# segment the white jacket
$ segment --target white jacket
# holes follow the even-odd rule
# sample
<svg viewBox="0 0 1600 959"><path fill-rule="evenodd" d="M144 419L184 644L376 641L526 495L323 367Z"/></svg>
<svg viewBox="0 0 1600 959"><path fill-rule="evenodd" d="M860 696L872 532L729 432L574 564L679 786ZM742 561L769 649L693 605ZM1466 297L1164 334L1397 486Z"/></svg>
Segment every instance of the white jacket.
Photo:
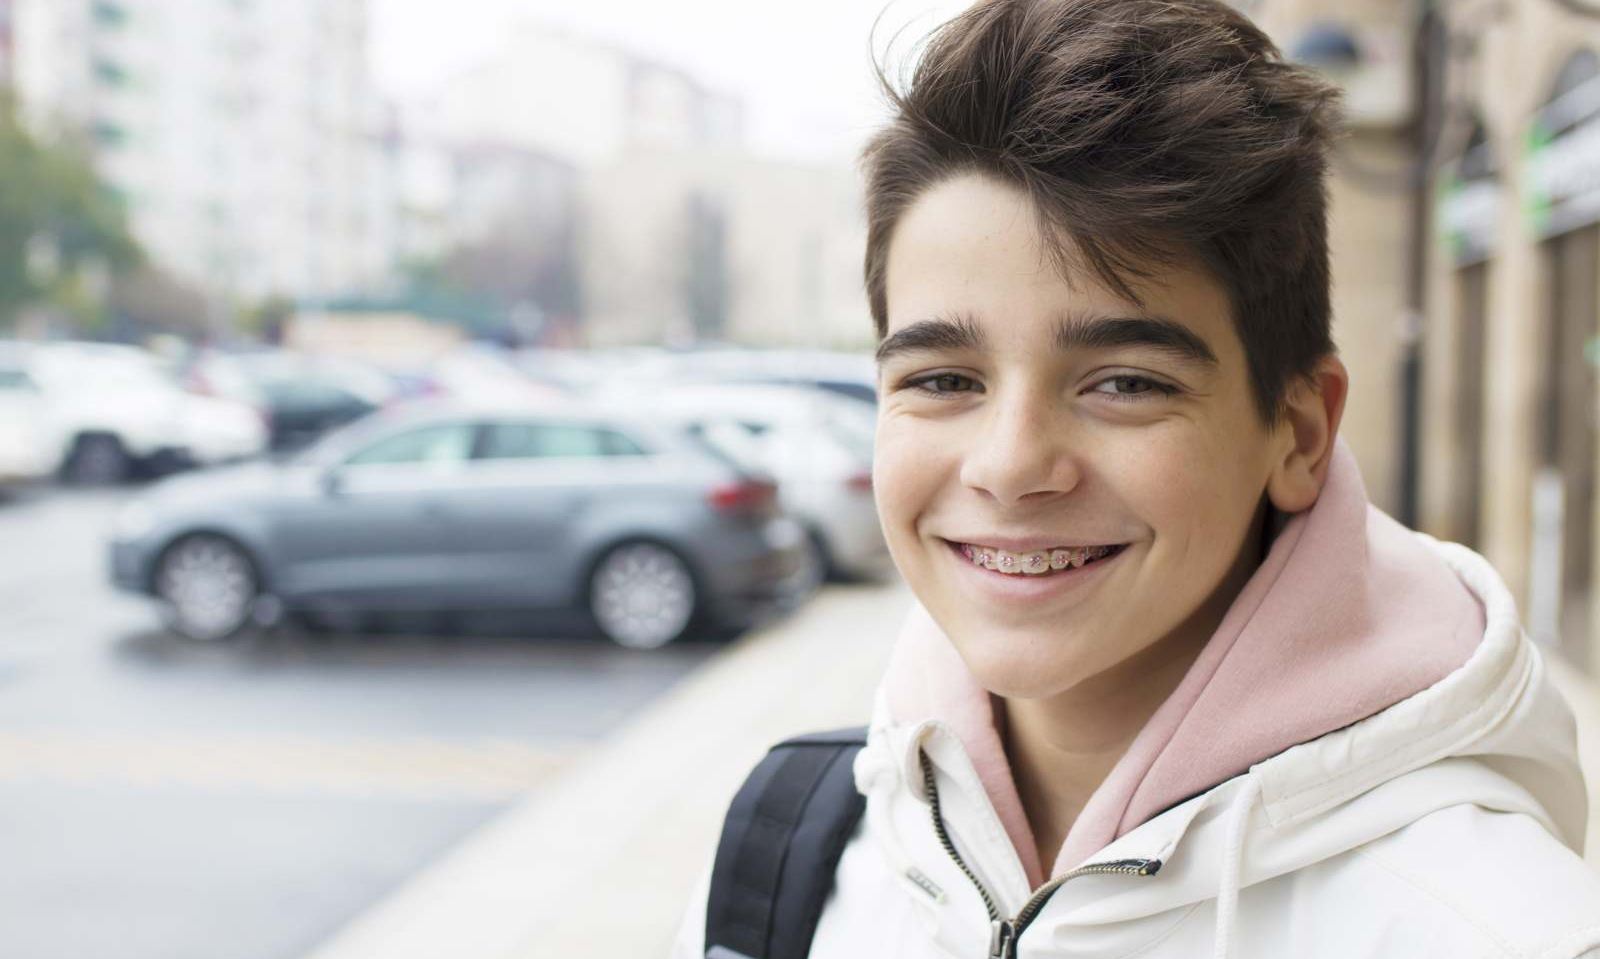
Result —
<svg viewBox="0 0 1600 959"><path fill-rule="evenodd" d="M1020 927L1013 954L1021 959L1084 957L1305 959L1527 957L1600 959L1600 877L1579 858L1587 814L1570 711L1547 680L1538 649L1524 635L1507 589L1489 564L1468 549L1422 537L1482 603L1484 639L1466 662L1443 679L1358 722L1274 754L1240 774L1145 821L1089 857L1088 866L1042 887L1034 911L1025 870L960 739L941 721L896 722L881 695L855 774L868 811L844 854L810 954L815 959L987 957L996 934ZM706 885L703 881L675 946L674 959L702 957ZM924 782L923 755L931 768L944 831L970 876L941 842ZM1122 872L1098 872L1105 863L1121 863Z"/></svg>

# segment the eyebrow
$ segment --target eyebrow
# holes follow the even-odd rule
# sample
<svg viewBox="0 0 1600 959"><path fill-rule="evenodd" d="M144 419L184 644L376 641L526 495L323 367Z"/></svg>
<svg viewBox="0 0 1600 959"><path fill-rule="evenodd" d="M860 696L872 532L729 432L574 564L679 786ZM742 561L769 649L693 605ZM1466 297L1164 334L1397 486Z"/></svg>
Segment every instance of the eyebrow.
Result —
<svg viewBox="0 0 1600 959"><path fill-rule="evenodd" d="M1214 369L1219 363L1214 353L1202 338L1187 327L1173 320L1158 316L1109 316L1072 314L1061 318L1056 324L1054 347L1059 352L1127 347L1142 347L1166 354L1176 360ZM982 328L968 315L919 320L884 338L875 352L876 362L881 365L892 358L909 353L951 351L984 351L987 347L987 338Z"/></svg>

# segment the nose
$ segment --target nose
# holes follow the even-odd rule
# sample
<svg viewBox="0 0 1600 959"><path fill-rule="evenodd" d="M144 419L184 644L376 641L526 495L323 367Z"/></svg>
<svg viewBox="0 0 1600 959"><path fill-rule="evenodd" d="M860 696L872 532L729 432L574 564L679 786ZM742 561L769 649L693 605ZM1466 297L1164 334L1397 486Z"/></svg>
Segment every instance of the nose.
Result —
<svg viewBox="0 0 1600 959"><path fill-rule="evenodd" d="M1073 429L1067 415L1057 408L1056 400L1044 392L1020 387L1005 393L996 391L962 462L961 477L964 486L990 494L1001 505L1013 505L1028 497L1043 499L1071 491L1081 480L1081 465L1072 444Z"/></svg>

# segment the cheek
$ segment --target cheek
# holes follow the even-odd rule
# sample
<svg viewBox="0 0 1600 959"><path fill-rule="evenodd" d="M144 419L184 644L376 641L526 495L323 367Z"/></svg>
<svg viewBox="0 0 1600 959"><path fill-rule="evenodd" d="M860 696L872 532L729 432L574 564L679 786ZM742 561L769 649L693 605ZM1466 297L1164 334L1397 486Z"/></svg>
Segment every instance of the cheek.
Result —
<svg viewBox="0 0 1600 959"><path fill-rule="evenodd" d="M937 485L940 466L933 444L918 441L908 432L885 422L879 426L874 442L873 475L873 491L879 515L888 535L893 536L910 525L927 504L933 490Z"/></svg>
<svg viewBox="0 0 1600 959"><path fill-rule="evenodd" d="M1186 559L1197 559L1196 553L1213 553L1215 544L1230 537L1254 508L1255 496L1249 487L1252 481L1242 451L1207 442L1191 435L1168 437L1156 442L1144 443L1109 462L1106 467L1115 473L1107 478L1121 500L1149 527L1160 547L1180 552Z"/></svg>

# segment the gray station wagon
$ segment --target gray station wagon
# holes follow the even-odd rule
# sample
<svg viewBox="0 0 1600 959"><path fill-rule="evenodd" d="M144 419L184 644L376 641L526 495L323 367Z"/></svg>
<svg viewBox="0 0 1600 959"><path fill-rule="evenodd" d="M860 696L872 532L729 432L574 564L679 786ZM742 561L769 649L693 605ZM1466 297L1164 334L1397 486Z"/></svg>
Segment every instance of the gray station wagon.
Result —
<svg viewBox="0 0 1600 959"><path fill-rule="evenodd" d="M683 430L630 411L540 402L537 408L427 401L397 407L342 429L299 455L172 478L156 484L123 507L110 544L111 577L119 587L157 597L174 631L200 641L226 638L289 611L496 611L578 608L611 640L636 649L661 646L697 627L742 628L798 603L805 588L803 531L779 510L775 486Z"/></svg>

